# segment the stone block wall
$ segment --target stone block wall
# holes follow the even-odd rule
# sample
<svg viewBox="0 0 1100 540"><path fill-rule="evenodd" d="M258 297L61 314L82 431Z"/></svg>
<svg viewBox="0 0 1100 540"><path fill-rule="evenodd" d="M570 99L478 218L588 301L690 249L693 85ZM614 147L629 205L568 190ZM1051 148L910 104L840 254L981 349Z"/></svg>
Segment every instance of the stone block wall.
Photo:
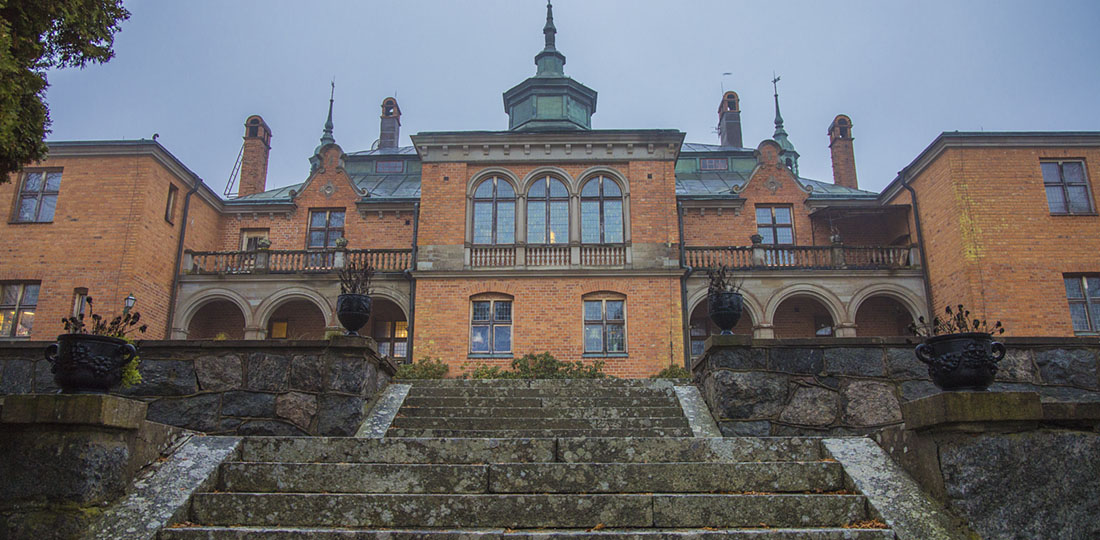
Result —
<svg viewBox="0 0 1100 540"><path fill-rule="evenodd" d="M902 422L901 404L939 392L930 379L926 366L916 359L910 340L885 338L845 338L750 340L744 336L711 336L706 354L693 364L693 375L724 435L832 435L867 434ZM1093 338L1006 338L1007 352L991 390L1038 392L1045 401L1100 401L1100 378L1097 367L1100 356L1100 340Z"/></svg>
<svg viewBox="0 0 1100 540"><path fill-rule="evenodd" d="M327 341L146 341L140 347L142 383L116 393L148 402L148 420L212 434L352 436L361 424L366 403L390 381L397 366L376 356L372 339L337 338ZM0 345L0 394L57 393L48 362L41 356L47 342L20 342Z"/></svg>

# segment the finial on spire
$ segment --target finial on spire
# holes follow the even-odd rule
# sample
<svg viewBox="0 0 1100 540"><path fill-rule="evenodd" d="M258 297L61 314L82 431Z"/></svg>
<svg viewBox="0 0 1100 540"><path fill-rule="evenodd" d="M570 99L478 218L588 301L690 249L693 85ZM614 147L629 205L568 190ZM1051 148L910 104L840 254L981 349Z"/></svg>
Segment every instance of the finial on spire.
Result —
<svg viewBox="0 0 1100 540"><path fill-rule="evenodd" d="M555 50L555 44L556 28L553 21L552 5L550 0L547 1L547 14L546 23L543 30L545 39L545 46L544 50L549 51Z"/></svg>
<svg viewBox="0 0 1100 540"><path fill-rule="evenodd" d="M781 116L778 98L777 83L782 79L778 75L777 77L773 71L773 86L775 102L775 109L776 113L774 122L776 127L776 134L783 130L783 120Z"/></svg>
<svg viewBox="0 0 1100 540"><path fill-rule="evenodd" d="M335 141L333 134L333 128L334 126L332 118L335 82L334 83L334 76L331 82L330 101L327 119L324 125L324 129L323 134L320 140L322 145L334 143Z"/></svg>

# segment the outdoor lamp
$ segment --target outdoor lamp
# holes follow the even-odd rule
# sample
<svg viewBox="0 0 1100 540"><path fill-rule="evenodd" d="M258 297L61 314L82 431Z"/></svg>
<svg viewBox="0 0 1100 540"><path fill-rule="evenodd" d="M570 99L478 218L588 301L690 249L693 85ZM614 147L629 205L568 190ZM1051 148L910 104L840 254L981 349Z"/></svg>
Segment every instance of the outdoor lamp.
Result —
<svg viewBox="0 0 1100 540"><path fill-rule="evenodd" d="M135 305L136 301L136 297L131 293L124 300L124 311L127 312Z"/></svg>

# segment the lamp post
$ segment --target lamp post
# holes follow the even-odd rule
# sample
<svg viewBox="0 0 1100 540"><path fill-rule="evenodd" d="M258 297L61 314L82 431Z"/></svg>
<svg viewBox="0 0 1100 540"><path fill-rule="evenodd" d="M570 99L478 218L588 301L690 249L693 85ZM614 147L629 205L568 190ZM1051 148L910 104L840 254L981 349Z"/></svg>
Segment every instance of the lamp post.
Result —
<svg viewBox="0 0 1100 540"><path fill-rule="evenodd" d="M123 313L124 315L128 314L131 309L132 309L136 302L136 298L131 292L124 300L124 306Z"/></svg>

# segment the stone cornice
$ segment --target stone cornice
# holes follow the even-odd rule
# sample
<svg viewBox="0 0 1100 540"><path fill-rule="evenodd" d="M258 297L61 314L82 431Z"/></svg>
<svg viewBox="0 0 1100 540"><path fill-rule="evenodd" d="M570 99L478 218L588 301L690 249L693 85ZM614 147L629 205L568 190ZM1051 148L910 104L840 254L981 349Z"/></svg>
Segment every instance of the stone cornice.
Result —
<svg viewBox="0 0 1100 540"><path fill-rule="evenodd" d="M675 130L595 130L591 131L551 132L439 132L421 133L411 137L422 162L463 162L467 163L490 162L495 163L545 161L561 162L582 161L586 162L652 160L677 160L685 133Z"/></svg>
<svg viewBox="0 0 1100 540"><path fill-rule="evenodd" d="M685 270L677 267L669 269L650 269L640 270L616 268L609 268L605 269L595 268L541 269L532 268L528 269L489 269L467 270L430 271L413 271L412 275L417 279L450 279L523 278L534 279L557 278L622 278L645 277L678 277L683 275Z"/></svg>

